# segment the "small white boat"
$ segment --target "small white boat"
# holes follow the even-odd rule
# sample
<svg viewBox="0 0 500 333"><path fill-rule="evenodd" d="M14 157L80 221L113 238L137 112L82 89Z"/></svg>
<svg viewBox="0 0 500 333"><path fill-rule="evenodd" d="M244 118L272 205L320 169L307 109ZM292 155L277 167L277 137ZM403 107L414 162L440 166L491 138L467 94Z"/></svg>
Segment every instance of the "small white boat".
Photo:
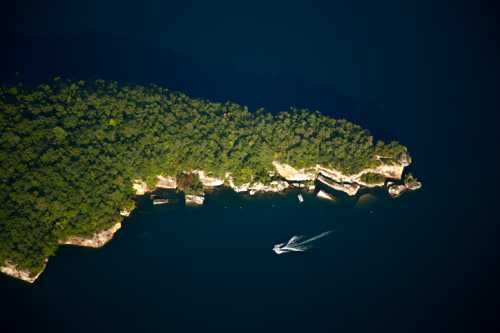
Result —
<svg viewBox="0 0 500 333"><path fill-rule="evenodd" d="M297 197L298 197L299 202L301 202L301 204L304 200L304 199L302 195L302 194L299 193Z"/></svg>
<svg viewBox="0 0 500 333"><path fill-rule="evenodd" d="M303 252L308 250L312 247L311 243L316 240L328 235L335 231L327 231L306 240L303 236L294 236L286 243L281 243L274 245L273 250L276 254L282 254L292 252Z"/></svg>
<svg viewBox="0 0 500 333"><path fill-rule="evenodd" d="M169 200L167 199L155 199L154 201L153 199L153 204L156 205L164 204L169 203Z"/></svg>

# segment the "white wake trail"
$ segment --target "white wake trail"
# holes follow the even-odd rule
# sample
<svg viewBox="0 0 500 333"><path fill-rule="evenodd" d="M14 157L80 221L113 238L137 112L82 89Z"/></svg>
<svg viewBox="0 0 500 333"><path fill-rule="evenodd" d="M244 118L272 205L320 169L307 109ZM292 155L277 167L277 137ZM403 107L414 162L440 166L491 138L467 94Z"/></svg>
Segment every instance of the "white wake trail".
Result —
<svg viewBox="0 0 500 333"><path fill-rule="evenodd" d="M311 238L298 243L296 244L299 245L304 245L326 236L330 234L336 230L332 230L334 231L327 231L320 234Z"/></svg>
<svg viewBox="0 0 500 333"><path fill-rule="evenodd" d="M309 249L313 246L308 244L312 242L328 235L335 231L335 230L331 231L327 231L320 234L309 239L303 240L303 236L293 236L286 244L282 243L274 246L273 251L278 254L290 252L302 252Z"/></svg>

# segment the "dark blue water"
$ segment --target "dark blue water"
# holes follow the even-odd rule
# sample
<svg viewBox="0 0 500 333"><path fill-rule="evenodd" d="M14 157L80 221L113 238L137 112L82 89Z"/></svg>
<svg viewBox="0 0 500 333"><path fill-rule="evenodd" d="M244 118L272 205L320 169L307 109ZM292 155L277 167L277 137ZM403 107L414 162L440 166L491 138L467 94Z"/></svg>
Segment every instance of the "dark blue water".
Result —
<svg viewBox="0 0 500 333"><path fill-rule="evenodd" d="M426 194L426 190L394 200L379 192L376 203L363 207L356 206L356 200L341 196L337 203L318 200L313 194L305 195L305 202L300 205L294 191L276 195L238 196L228 191L217 191L209 195L203 208L153 206L146 198L127 221L114 240L103 249L62 248L35 285L29 286L14 280L2 279L2 285L13 297L12 314L29 316L30 320L17 322L19 328L57 332L98 330L129 331L145 330L180 331L206 329L241 330L320 327L338 330L378 328L383 330L398 315L409 319L405 324L398 319L401 330L410 331L416 328L413 316L423 310L420 298L432 303L433 297L424 294L429 282L423 279L430 274L417 268L423 264L433 264L422 258L416 264L413 258L425 256L426 250L422 243L428 243L433 231L420 223L425 218ZM314 235L327 230L336 230L332 234L316 242L312 250L306 253L277 256L272 250L272 246L297 234Z"/></svg>
<svg viewBox="0 0 500 333"><path fill-rule="evenodd" d="M209 194L204 207L165 206L155 207L145 198L110 244L98 250L62 246L34 286L0 275L0 313L2 332L167 331L176 332L223 331L418 332L494 331L498 315L498 190L497 143L498 79L493 40L495 22L479 8L455 2L449 8L441 2L416 6L369 6L369 14L318 7L315 15L293 13L293 9L280 7L277 15L264 15L266 25L252 24L251 14L242 20L251 31L235 24L241 17L228 15L218 7L203 16L214 18L203 27L196 25L196 20L187 20L189 27L141 30L124 17L116 29L129 25L125 33L103 29L103 21L112 23L116 8L96 8L95 30L78 28L70 17L85 17L77 10L60 22L56 13L51 22L57 22L57 33L49 32L43 21L52 8L18 22L41 34L5 34L0 59L1 81L22 80L28 83L42 82L56 75L77 79L101 78L142 84L155 83L196 96L220 101L231 100L256 108L263 105L273 113L291 106L316 108L333 117L345 117L371 130L376 138L395 139L408 146L413 158L412 171L424 184L422 189L393 200L382 192L374 192L378 200L369 207L356 207L356 200L340 196L338 203L320 201L308 194L300 205L294 193L248 197L222 191ZM333 228L336 232L318 241L310 252L277 256L271 247L297 234L314 235ZM177 18L166 8L158 13L162 22L181 21L187 11ZM184 52L170 41L173 33L184 43ZM207 38L192 39L192 31Z"/></svg>
<svg viewBox="0 0 500 333"><path fill-rule="evenodd" d="M343 196L335 203L319 200L311 194L305 195L305 203L299 204L294 190L283 194L248 196L220 190L209 194L204 207L153 206L147 198L140 201L140 206L125 223L112 242L100 250L71 247L61 248L38 281L32 286L1 276L2 302L10 305L2 312L17 331L83 332L88 331L197 331L201 329L224 331L241 331L291 329L315 329L321 331L453 331L463 324L464 299L478 287L471 284L471 261L475 251L466 246L482 246L472 240L457 252L457 241L467 241L454 221L460 220L461 208L448 205L438 187L427 183L422 190L392 200L383 192L374 192L378 200L367 206L356 206L356 200ZM277 255L271 250L273 245L298 234L315 235L327 230L336 230L330 235L317 241L314 248L306 253ZM471 224L469 238L474 238L475 227Z"/></svg>

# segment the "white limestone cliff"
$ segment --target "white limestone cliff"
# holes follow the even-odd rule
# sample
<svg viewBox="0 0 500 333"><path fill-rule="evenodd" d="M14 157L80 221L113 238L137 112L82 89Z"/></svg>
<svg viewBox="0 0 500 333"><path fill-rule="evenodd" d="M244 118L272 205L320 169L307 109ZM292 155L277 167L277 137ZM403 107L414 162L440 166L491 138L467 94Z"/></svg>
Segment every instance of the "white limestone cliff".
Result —
<svg viewBox="0 0 500 333"><path fill-rule="evenodd" d="M295 182L299 182L311 180L315 180L317 175L317 171L316 167L312 168L295 169L295 168L287 164L281 163L277 161L273 161L272 163L275 168L277 173L282 177L288 181Z"/></svg>
<svg viewBox="0 0 500 333"><path fill-rule="evenodd" d="M121 223L117 223L110 228L96 233L89 237L71 236L64 240L59 240L59 244L64 245L74 245L78 246L95 248L99 248L103 246L112 239L114 235L121 227Z"/></svg>
<svg viewBox="0 0 500 333"><path fill-rule="evenodd" d="M176 177L170 176L165 176L159 175L155 178L157 178L157 182L154 188L171 189L176 189L177 187L177 182Z"/></svg>
<svg viewBox="0 0 500 333"><path fill-rule="evenodd" d="M196 170L192 171L198 175L200 181L204 187L215 187L222 186L224 183L224 179L219 178L215 177L209 176L202 170Z"/></svg>
<svg viewBox="0 0 500 333"><path fill-rule="evenodd" d="M393 197L397 197L401 195L403 193L407 191L413 191L421 188L422 187L422 183L414 178L412 177L406 177L403 183L403 184L388 183L388 190L389 194Z"/></svg>
<svg viewBox="0 0 500 333"><path fill-rule="evenodd" d="M355 195L361 186L370 187L379 187L384 186L384 182L374 183L366 183L361 179L363 175L370 173L379 174L386 178L400 180L402 176L404 169L411 161L409 155L403 154L399 162L383 163L383 157L376 157L382 163L376 167L365 169L355 174L349 175L345 174L337 169L325 167L318 164L308 168L297 169L287 164L276 161L272 161L277 173L288 181L296 182L301 181L313 180L317 179L326 185L336 190L345 192L349 195Z"/></svg>
<svg viewBox="0 0 500 333"><path fill-rule="evenodd" d="M19 268L18 266L13 263L9 261L5 261L4 264L0 267L0 271L5 274L18 279L25 281L29 283L34 283L44 270L47 263L49 259L45 259L43 267L39 272L35 273L28 270Z"/></svg>
<svg viewBox="0 0 500 333"><path fill-rule="evenodd" d="M133 188L135 192L136 195L143 195L148 192L150 191L150 190L147 185L143 180L139 179L135 179L133 182Z"/></svg>
<svg viewBox="0 0 500 333"><path fill-rule="evenodd" d="M123 209L120 211L120 215L126 217L130 216L131 212L131 210L127 209Z"/></svg>

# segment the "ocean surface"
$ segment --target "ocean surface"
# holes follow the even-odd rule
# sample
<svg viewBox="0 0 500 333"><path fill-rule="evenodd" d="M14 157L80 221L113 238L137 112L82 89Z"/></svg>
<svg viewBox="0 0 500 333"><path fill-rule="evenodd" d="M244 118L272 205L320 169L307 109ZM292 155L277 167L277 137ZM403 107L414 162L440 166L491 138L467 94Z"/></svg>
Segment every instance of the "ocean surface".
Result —
<svg viewBox="0 0 500 333"><path fill-rule="evenodd" d="M305 201L300 203L297 197L298 189L279 194L238 195L229 190L217 190L208 194L204 207L187 207L181 202L171 205L153 206L148 196L141 199L139 207L126 221L111 243L99 250L74 247L62 247L50 261L46 271L33 286L2 277L2 294L12 296L10 310L17 317L25 317L31 320L17 322L19 329L57 332L112 331L132 332L142 330L180 331L206 329L228 331L275 330L289 327L305 329L318 325L333 330L382 328L396 324L403 332L420 328L414 317L414 313L429 313L438 296L425 293L432 283L429 277L441 269L428 257L430 243L437 241L431 224L422 222L430 217L426 212L432 204L431 185L418 192L408 193L394 200L382 191L374 191L371 202L362 204L344 195L337 195L337 202L332 202L316 198L313 193L303 193ZM313 243L314 247L307 252L277 255L271 250L274 244L285 242L294 235L314 236L330 229L333 233Z"/></svg>
<svg viewBox="0 0 500 333"><path fill-rule="evenodd" d="M446 58L448 68L436 59L433 67L412 68L412 78L401 78L401 84L378 76L380 94L375 101L340 92L336 83L312 80L292 72L271 73L254 71L246 72L219 64L201 64L191 59L129 40L107 36L82 34L74 36L17 36L4 40L5 50L0 55L2 81L22 80L28 84L42 82L56 75L77 79L101 78L142 84L155 83L196 96L218 101L232 100L249 106L251 111L262 105L274 113L291 106L310 107L333 117L345 117L369 129L376 138L399 141L408 147L413 159L410 169L423 183L423 189L392 199L383 191L369 191L374 197L371 203L361 205L354 199L338 193L336 202L320 200L311 193L304 193L305 202L299 203L296 189L277 194L237 195L225 189L208 193L204 207L186 207L182 204L153 206L149 198L144 197L113 240L101 250L62 246L33 286L0 274L0 331L5 332L291 332L421 332L494 331L489 324L496 321L498 268L497 175L494 166L496 155L486 144L495 143L496 133L481 125L496 123L478 115L477 110L495 108L494 101L484 99L486 92L494 86L475 84L465 88L458 85L473 77L472 71L458 72L461 56ZM329 230L336 231L317 241L309 252L277 255L272 251L273 245L287 241L294 235L313 236ZM438 40L431 40L435 52L441 51ZM243 60L237 68L246 68Z"/></svg>
<svg viewBox="0 0 500 333"><path fill-rule="evenodd" d="M1 275L0 282L4 317L17 331L86 332L118 331L123 332L152 331L179 332L206 330L232 332L288 330L351 331L373 331L434 332L453 331L461 326L464 301L463 288L468 287L467 271L469 258L467 252L456 253L457 221L460 209L440 194L439 188L424 180L424 187L418 191L405 194L394 200L383 191L368 191L374 196L364 205L354 198L338 194L336 203L319 199L312 193L303 193L305 201L299 204L296 189L279 194L238 195L229 190L217 190L207 195L205 205L201 207L187 207L181 202L171 205L153 206L149 197L145 196L112 241L101 250L63 246L50 261L46 270L33 286ZM271 250L274 244L285 242L294 235L312 236L329 230L334 233L316 241L308 252L277 255Z"/></svg>

